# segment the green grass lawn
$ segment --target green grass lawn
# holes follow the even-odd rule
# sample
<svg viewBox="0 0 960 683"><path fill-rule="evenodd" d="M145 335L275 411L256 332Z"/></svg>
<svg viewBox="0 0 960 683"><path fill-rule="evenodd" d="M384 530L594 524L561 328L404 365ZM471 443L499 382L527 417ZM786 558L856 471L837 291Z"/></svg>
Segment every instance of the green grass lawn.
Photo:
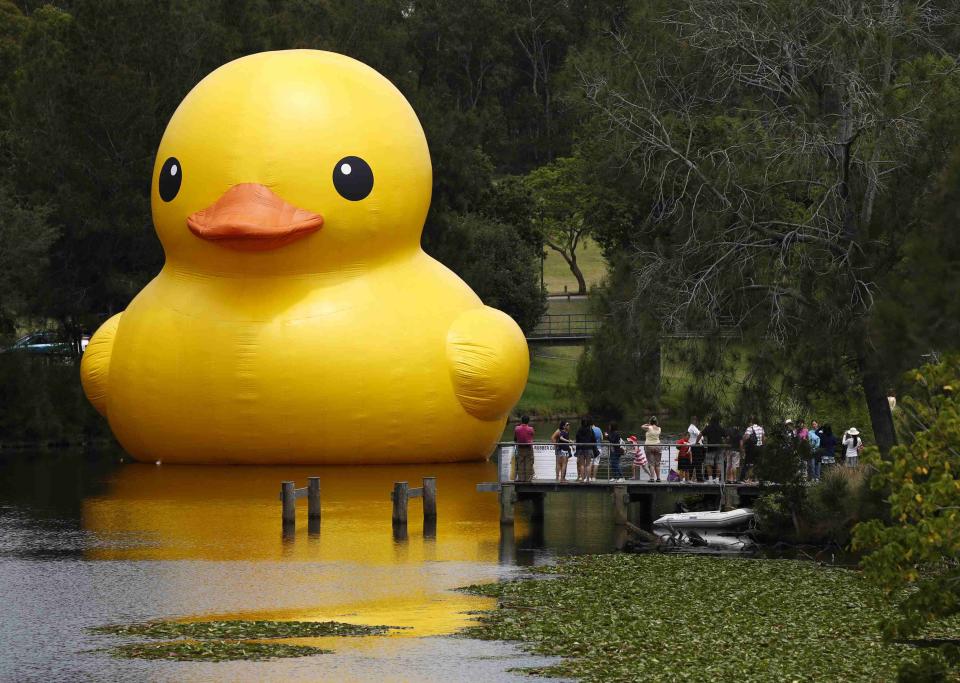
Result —
<svg viewBox="0 0 960 683"><path fill-rule="evenodd" d="M583 404L576 387L576 367L583 350L580 346L534 346L529 376L526 387L515 410L516 414L526 414L538 416L572 415L582 412Z"/></svg>
<svg viewBox="0 0 960 683"><path fill-rule="evenodd" d="M565 260L555 251L549 248L544 248L547 255L544 264L544 283L548 294L563 294L565 285L570 293L577 293L577 282ZM577 262L584 275L588 289L600 283L607 273L607 265L600 248L592 239L587 238L582 241L577 251Z"/></svg>

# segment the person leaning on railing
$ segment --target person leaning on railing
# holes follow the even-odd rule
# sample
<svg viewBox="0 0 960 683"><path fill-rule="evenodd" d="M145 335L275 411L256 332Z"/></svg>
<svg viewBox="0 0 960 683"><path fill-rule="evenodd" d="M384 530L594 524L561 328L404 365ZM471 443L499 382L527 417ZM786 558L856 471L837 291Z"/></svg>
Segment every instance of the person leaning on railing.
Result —
<svg viewBox="0 0 960 683"><path fill-rule="evenodd" d="M571 453L569 444L573 442L569 438L570 423L561 419L557 429L551 437L551 442L555 445L556 467L556 480L565 482L568 462Z"/></svg>
<svg viewBox="0 0 960 683"><path fill-rule="evenodd" d="M592 444L595 443L594 436L589 419L585 418L581 423L575 435L578 476L577 480L582 482L589 481L592 460L594 455L594 449Z"/></svg>
<svg viewBox="0 0 960 683"><path fill-rule="evenodd" d="M515 481L532 481L534 460L533 447L534 428L529 425L530 417L525 415L521 417L521 423L515 427L514 440L517 445L516 450L516 464Z"/></svg>

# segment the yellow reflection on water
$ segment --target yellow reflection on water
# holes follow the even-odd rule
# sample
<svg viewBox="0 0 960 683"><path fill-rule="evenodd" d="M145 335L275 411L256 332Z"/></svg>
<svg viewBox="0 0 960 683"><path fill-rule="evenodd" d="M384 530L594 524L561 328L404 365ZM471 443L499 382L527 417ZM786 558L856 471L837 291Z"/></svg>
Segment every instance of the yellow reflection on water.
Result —
<svg viewBox="0 0 960 683"><path fill-rule="evenodd" d="M196 560L244 562L251 576L244 587L257 586L256 608L241 612L191 615L195 618L335 620L412 627L398 635L430 635L453 632L470 621L465 611L490 608L490 600L449 592L451 588L496 576L500 536L497 495L475 491L477 482L496 480L496 467L486 463L370 467L229 467L128 465L115 472L104 495L83 502L83 525L104 543L87 554L93 560ZM437 477L438 505L436 538L424 538L421 499L410 500L407 540L394 541L390 497L394 481L408 481L411 487L419 486L424 475ZM278 494L281 480L293 480L302 488L308 476L321 477L322 519L319 535L308 533L306 499L297 500L297 527L293 537L282 537ZM287 592L307 590L316 602L308 608L272 609L270 604L284 605ZM280 584L276 580L275 562L290 563ZM324 563L320 570L302 563Z"/></svg>

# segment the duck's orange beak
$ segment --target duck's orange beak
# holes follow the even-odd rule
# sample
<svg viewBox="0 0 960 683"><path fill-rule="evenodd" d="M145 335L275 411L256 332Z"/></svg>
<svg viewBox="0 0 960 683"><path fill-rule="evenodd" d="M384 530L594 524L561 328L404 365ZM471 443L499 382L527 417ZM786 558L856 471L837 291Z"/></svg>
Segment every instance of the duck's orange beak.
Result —
<svg viewBox="0 0 960 683"><path fill-rule="evenodd" d="M213 241L230 248L243 251L260 251L278 248L319 230L323 224L323 217L319 214L299 208L287 202L263 185L254 183L244 183L233 186L212 205L187 217L187 225L191 232L202 239Z"/></svg>

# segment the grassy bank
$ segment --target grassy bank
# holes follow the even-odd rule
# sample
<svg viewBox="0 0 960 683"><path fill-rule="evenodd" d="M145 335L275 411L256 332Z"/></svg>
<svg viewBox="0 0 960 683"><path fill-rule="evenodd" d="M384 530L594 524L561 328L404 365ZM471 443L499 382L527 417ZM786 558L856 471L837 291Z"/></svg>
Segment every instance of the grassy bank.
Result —
<svg viewBox="0 0 960 683"><path fill-rule="evenodd" d="M620 554L571 558L541 570L554 580L533 579L471 587L471 592L499 598L499 608L486 614L465 635L478 638L523 641L536 653L563 656L563 662L538 673L590 681L893 681L899 661L917 657L917 649L907 645L886 643L881 638L877 622L885 610L875 590L853 571L788 560L754 560L693 556ZM951 633L929 634L941 637L960 637L960 625Z"/></svg>
<svg viewBox="0 0 960 683"><path fill-rule="evenodd" d="M583 349L577 346L532 346L533 355L527 384L514 412L518 414L527 414L546 417L575 415L583 412L584 406L576 385L576 370L578 361Z"/></svg>

